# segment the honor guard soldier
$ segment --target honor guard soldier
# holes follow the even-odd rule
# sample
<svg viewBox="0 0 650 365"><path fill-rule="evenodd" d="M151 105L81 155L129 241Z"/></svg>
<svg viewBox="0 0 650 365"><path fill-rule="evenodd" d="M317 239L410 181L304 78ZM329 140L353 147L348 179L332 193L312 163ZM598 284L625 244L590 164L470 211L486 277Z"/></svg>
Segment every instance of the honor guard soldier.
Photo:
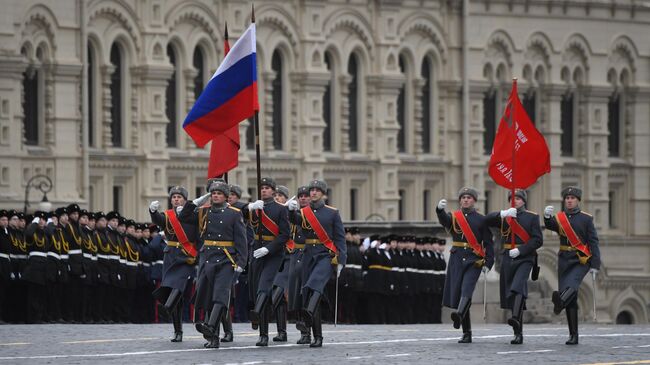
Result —
<svg viewBox="0 0 650 365"><path fill-rule="evenodd" d="M11 243L9 256L11 261L11 279L7 294L7 299L8 305L5 305L5 321L16 323L21 323L25 321L26 298L26 289L24 279L22 278L27 260L28 248L24 238L25 217L24 213L11 210L8 225L9 238ZM2 309L0 305L0 318L2 318Z"/></svg>
<svg viewBox="0 0 650 365"><path fill-rule="evenodd" d="M97 273L96 306L97 315L100 323L112 323L112 317L113 299L111 283L111 273L113 269L110 257L112 254L110 244L106 235L107 223L106 215L101 211L95 213L95 229L93 233L93 241L97 248L97 261L96 265Z"/></svg>
<svg viewBox="0 0 650 365"><path fill-rule="evenodd" d="M305 247L305 237L300 226L290 221L291 237L289 244L291 248L290 257L288 287L288 311L296 316L296 327L302 335L296 344L311 344L311 334L310 329L306 327L302 310L302 288L303 284L302 275L302 267L303 255ZM307 186L300 186L296 192L298 207L301 208L308 206L310 201L309 194L309 190ZM288 202L288 206L294 204Z"/></svg>
<svg viewBox="0 0 650 365"><path fill-rule="evenodd" d="M287 207L291 210L295 210L296 214L292 214L292 222L300 225L305 236L305 250L303 256L303 310L306 326L311 327L313 335L313 341L309 347L322 347L322 334L320 300L324 289L333 272L333 263L335 268L336 275L339 275L345 264L347 255L347 248L345 244L345 233L341 218L337 209L325 204L324 196L327 192L327 184L321 180L314 180L309 183L310 195L310 204L297 211L297 203L292 203Z"/></svg>
<svg viewBox="0 0 650 365"><path fill-rule="evenodd" d="M433 310L432 323L442 323L441 317L442 307L442 301L446 276L447 263L445 259L444 254L446 239L440 238L432 237L431 252L434 258L434 266L433 268L434 272L433 293Z"/></svg>
<svg viewBox="0 0 650 365"><path fill-rule="evenodd" d="M532 270L536 265L537 250L542 246L543 242L539 219L536 213L526 210L527 194L525 190L516 189L514 200L515 207L488 214L486 218L488 226L498 228L503 246L500 277L500 300L502 309L511 309L512 315L508 320L508 324L513 327L514 337L510 344L523 344L523 312L528 292L527 282ZM512 199L512 192L508 191L508 202ZM515 237L514 244L512 238L513 233Z"/></svg>
<svg viewBox="0 0 650 365"><path fill-rule="evenodd" d="M363 283L363 274L362 270L363 258L359 248L360 241L359 230L357 227L346 228L346 237L347 259L346 264L341 274L340 280L341 292L341 303L342 310L339 316L341 322L350 323L358 323L356 312L357 306L358 295Z"/></svg>
<svg viewBox="0 0 650 365"><path fill-rule="evenodd" d="M196 322L196 328L208 341L204 346L208 348L220 348L219 329L222 316L226 315L230 298L230 293L235 273L241 273L247 260L248 252L246 237L246 230L241 212L238 208L230 206L226 201L230 191L229 187L226 183L214 182L209 188L211 203L209 207L202 206L193 210L192 220L199 228L200 239L204 242L200 252L199 274L197 280L195 311L202 309L209 312L206 316L206 322Z"/></svg>
<svg viewBox="0 0 650 365"><path fill-rule="evenodd" d="M285 245L285 253L278 273L277 273L273 282L272 299L272 310L275 314L277 329L277 335L273 339L274 342L287 342L287 304L285 298L285 294L287 290L290 266L290 253L294 245L293 241L289 238ZM285 186L279 185L276 190L275 199L278 204L286 206L289 196L289 189Z"/></svg>
<svg viewBox="0 0 650 365"><path fill-rule="evenodd" d="M50 244L50 240L45 230L47 220L45 212L36 211L33 219L26 231L26 237L29 249L29 256L27 264L25 268L24 277L28 284L28 298L27 323L40 323L44 320L50 320L47 316L46 306L48 302L47 293L48 278L46 278L48 262L47 254Z"/></svg>
<svg viewBox="0 0 650 365"><path fill-rule="evenodd" d="M494 255L492 235L485 221L485 216L477 212L474 206L479 198L476 190L465 187L459 191L458 197L461 209L450 213L444 212L447 203L445 199L440 200L437 206L436 212L440 223L452 236L453 241L443 295L443 305L457 310L451 314L454 327L458 329L462 324L463 335L459 343L472 343L471 323L469 311L473 292L482 270L486 273L490 270L494 262Z"/></svg>
<svg viewBox="0 0 650 365"><path fill-rule="evenodd" d="M11 261L10 259L11 243L8 226L9 222L8 212L5 210L1 210L0 213L0 323L4 323L4 307L7 300L7 293L11 277Z"/></svg>
<svg viewBox="0 0 650 365"><path fill-rule="evenodd" d="M153 223L163 228L167 242L164 252L162 280L160 287L154 291L154 297L162 303L164 303L163 308L172 319L174 332L171 342L182 342L182 311L183 307L182 298L188 284L195 275L195 263L197 256L196 244L198 237L198 229L193 217L193 211L196 205L192 202L188 202L188 192L183 186L174 186L168 191L172 208L161 214L158 210L161 204L157 201L152 201L148 209ZM197 202L200 206L203 202Z"/></svg>
<svg viewBox="0 0 650 365"><path fill-rule="evenodd" d="M96 266L97 260L96 254L98 250L92 238L94 233L92 229L89 227L90 213L82 208L78 213L78 218L80 245L82 252L82 273L80 277L82 285L82 289L80 299L80 316L82 323L88 322L94 314L95 308L94 298L96 298L97 270Z"/></svg>
<svg viewBox="0 0 650 365"><path fill-rule="evenodd" d="M69 220L68 212L66 207L60 207L55 210L52 221L48 224L46 230L50 234L55 251L57 255L53 256L58 260L58 280L59 286L58 301L60 310L64 320L71 323L75 322L75 314L74 310L77 306L76 300L78 299L78 288L79 280L78 276L74 278L75 274L72 273L72 266L69 262L69 253L72 249L75 265L75 271L77 276L81 270L79 257L76 252L77 248L70 248L74 246L69 242L74 240L70 233Z"/></svg>
<svg viewBox="0 0 650 365"><path fill-rule="evenodd" d="M283 262L286 243L289 239L288 209L274 200L274 195L276 188L276 183L270 178L261 178L261 194L262 200L258 200L248 205L249 220L254 227L256 232L253 248L253 257L250 267L251 274L249 278L254 284L253 288L256 294L254 308L250 313L251 320L259 323L259 330L260 336L256 346L268 346L268 325L273 304L271 294L273 287L273 282Z"/></svg>
<svg viewBox="0 0 650 365"><path fill-rule="evenodd" d="M544 218L545 228L558 233L560 237L560 249L558 253L558 291L554 291L552 297L555 315L561 313L562 309L566 309L566 314L570 336L567 345L578 345L578 307L577 298L580 284L587 273L591 271L592 275L596 275L600 269L601 261L598 238L591 215L581 210L579 205L582 197L582 190L573 186L569 186L562 191L563 205L563 210L553 217L554 206L547 206L544 211Z"/></svg>
<svg viewBox="0 0 650 365"><path fill-rule="evenodd" d="M111 295L113 303L112 310L112 317L115 322L124 322L126 315L123 304L125 297L125 266L120 256L121 241L121 237L118 230L121 217L119 213L115 211L110 211L106 216L107 222L106 237L112 253L109 257L112 266L111 273Z"/></svg>

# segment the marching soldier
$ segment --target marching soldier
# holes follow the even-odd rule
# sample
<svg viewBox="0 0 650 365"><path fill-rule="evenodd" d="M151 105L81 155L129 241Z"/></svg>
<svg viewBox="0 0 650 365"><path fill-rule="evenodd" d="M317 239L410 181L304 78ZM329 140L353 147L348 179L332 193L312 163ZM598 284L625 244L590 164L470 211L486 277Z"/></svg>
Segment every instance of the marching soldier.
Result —
<svg viewBox="0 0 650 365"><path fill-rule="evenodd" d="M276 189L276 183L269 177L261 179L261 194L262 200L258 200L248 205L249 219L253 226L257 227L253 249L253 259L250 266L253 285L256 295L254 308L250 313L251 320L259 323L259 330L260 336L256 346L268 346L268 324L273 304L271 294L274 279L279 270L284 258L285 246L289 238L289 231L288 212L285 206L277 203L274 199L274 193Z"/></svg>
<svg viewBox="0 0 650 365"><path fill-rule="evenodd" d="M539 217L536 213L526 210L527 194L524 190L516 189L514 199L515 207L488 214L486 220L488 226L499 228L503 247L500 278L500 300L502 309L512 309L512 315L508 320L508 324L513 327L514 337L510 344L523 344L523 313L528 292L527 281L530 274L536 263L536 251L543 245L543 239L540 227ZM508 191L508 201L512 199L512 192ZM511 242L513 233L515 237L514 243Z"/></svg>
<svg viewBox="0 0 650 365"><path fill-rule="evenodd" d="M44 320L54 318L47 318L46 307L48 304L47 289L48 281L46 276L47 274L48 259L47 255L50 244L50 240L45 230L47 220L45 212L37 211L34 215L35 217L26 230L26 239L29 246L29 256L27 264L25 268L24 277L28 284L27 299L28 306L27 317L28 323L40 323Z"/></svg>
<svg viewBox="0 0 650 365"><path fill-rule="evenodd" d="M311 333L309 328L305 324L302 312L302 287L303 283L302 278L302 264L305 245L305 237L300 226L290 221L291 233L291 239L293 242L293 248L290 253L289 275L288 284L288 311L296 316L296 327L302 335L296 344L311 344ZM307 186L300 186L297 191L298 206L302 208L309 205L309 190Z"/></svg>
<svg viewBox="0 0 650 365"><path fill-rule="evenodd" d="M153 201L149 207L152 222L164 229L167 245L164 250L163 276L161 285L154 293L154 297L164 304L163 308L172 318L174 334L170 342L182 342L182 298L188 284L195 273L195 263L197 255L196 244L198 237L197 225L192 219L193 211L196 205L188 201L188 192L183 186L175 186L170 189L169 194L172 208L163 213L157 212L161 204L157 201ZM196 201L200 206L202 201Z"/></svg>
<svg viewBox="0 0 650 365"><path fill-rule="evenodd" d="M324 289L333 271L332 264L336 265L336 275L339 275L345 264L347 250L344 229L341 218L337 209L325 204L324 197L327 191L327 184L321 180L314 180L309 184L310 194L310 204L298 210L298 203L294 200L288 205L288 209L297 211L292 216L293 222L300 225L306 238L305 241L306 245L303 258L303 308L305 324L312 329L313 341L309 347L322 347L322 334L320 300Z"/></svg>
<svg viewBox="0 0 650 365"><path fill-rule="evenodd" d="M600 269L601 261L598 236L593 223L593 217L588 213L581 211L580 205L582 190L573 186L569 186L562 191L563 205L563 210L553 217L554 206L545 206L544 215L545 228L558 233L560 237L560 249L558 253L558 291L553 291L554 314L560 314L562 309L566 309L566 314L570 336L567 345L578 345L578 308L577 297L580 285L587 272L592 272L592 275L596 275Z"/></svg>
<svg viewBox="0 0 650 365"><path fill-rule="evenodd" d="M248 248L246 238L246 230L241 212L238 208L229 205L226 200L230 192L228 184L221 182L213 182L209 189L211 202L210 207L201 207L194 209L191 214L191 221L198 226L201 239L203 243L201 250L197 286L195 310L211 311L206 316L207 321L202 323L196 322L196 329L209 341L204 346L208 348L220 348L219 325L228 308L234 274L242 272L248 256Z"/></svg>
<svg viewBox="0 0 650 365"><path fill-rule="evenodd" d="M277 331L277 335L273 339L274 342L287 342L287 304L285 298L285 294L288 284L290 260L290 253L294 245L292 241L288 239L285 246L285 253L278 273L277 273L273 282L272 299L272 309L275 313L276 317ZM275 199L278 204L285 206L289 198L289 191L287 187L281 185L277 187L277 191L275 195Z"/></svg>
<svg viewBox="0 0 650 365"><path fill-rule="evenodd" d="M490 270L494 262L494 254L492 236L485 222L485 216L477 212L474 206L479 198L476 190L465 187L460 190L458 196L461 209L450 213L445 213L446 199L439 200L436 211L439 221L452 236L453 240L453 247L450 252L449 269L447 273L443 297L443 305L457 310L450 315L454 323L454 328L459 329L462 324L463 335L459 343L472 343L471 324L469 312L473 292L482 270L485 274Z"/></svg>

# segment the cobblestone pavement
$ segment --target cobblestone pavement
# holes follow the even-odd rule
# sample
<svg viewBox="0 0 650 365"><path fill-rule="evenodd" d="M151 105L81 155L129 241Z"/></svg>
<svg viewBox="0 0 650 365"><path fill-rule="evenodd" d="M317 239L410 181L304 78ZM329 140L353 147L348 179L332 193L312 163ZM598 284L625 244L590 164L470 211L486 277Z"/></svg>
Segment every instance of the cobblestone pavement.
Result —
<svg viewBox="0 0 650 365"><path fill-rule="evenodd" d="M271 343L268 348L256 348L257 333L247 324L235 324L235 343L224 344L217 350L203 348L204 340L190 324L185 324L184 342L175 344L168 341L171 330L171 324L150 325L0 325L0 364L72 364L87 363L98 364L297 364L395 364L502 364L506 363L575 364L618 363L635 364L650 363L650 325L626 326L583 324L580 329L580 346L568 346L563 343L569 337L565 325L525 325L524 345L510 345L511 331L507 325L487 324L474 324L472 344L457 344L461 330L455 330L449 325L324 325L325 346L317 350L294 344L299 337L297 331L290 324L289 343ZM270 337L275 335L272 323Z"/></svg>

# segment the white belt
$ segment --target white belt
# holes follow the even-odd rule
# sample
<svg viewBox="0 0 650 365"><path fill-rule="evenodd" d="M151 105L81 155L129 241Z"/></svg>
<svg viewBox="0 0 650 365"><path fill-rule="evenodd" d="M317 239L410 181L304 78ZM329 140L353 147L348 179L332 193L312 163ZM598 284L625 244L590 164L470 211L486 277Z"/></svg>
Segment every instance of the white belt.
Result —
<svg viewBox="0 0 650 365"><path fill-rule="evenodd" d="M93 257L93 255L89 253L83 253L83 257L86 258L92 259Z"/></svg>
<svg viewBox="0 0 650 365"><path fill-rule="evenodd" d="M119 257L119 262L123 264L126 264L127 263L126 259L120 258Z"/></svg>
<svg viewBox="0 0 650 365"><path fill-rule="evenodd" d="M72 250L69 250L68 253L70 255L81 254L82 252L82 250L80 249L76 249Z"/></svg>
<svg viewBox="0 0 650 365"><path fill-rule="evenodd" d="M34 256L47 257L47 254L43 252L34 251L29 253L29 256Z"/></svg>
<svg viewBox="0 0 650 365"><path fill-rule="evenodd" d="M416 273L420 271L419 270L412 268L406 268L405 271L408 272Z"/></svg>
<svg viewBox="0 0 650 365"><path fill-rule="evenodd" d="M362 266L361 265L351 264L347 264L346 263L345 268L354 269L362 270Z"/></svg>
<svg viewBox="0 0 650 365"><path fill-rule="evenodd" d="M145 267L149 267L152 265L149 263L144 262L141 264Z"/></svg>
<svg viewBox="0 0 650 365"><path fill-rule="evenodd" d="M120 260L120 257L117 255L109 255L108 258L114 260Z"/></svg>
<svg viewBox="0 0 650 365"><path fill-rule="evenodd" d="M54 252L47 252L47 256L50 256L59 260L61 259L61 256L58 254Z"/></svg>
<svg viewBox="0 0 650 365"><path fill-rule="evenodd" d="M8 254L0 253L0 257L3 258L7 258L5 259L10 260L10 256Z"/></svg>
<svg viewBox="0 0 650 365"><path fill-rule="evenodd" d="M400 272L405 272L405 269L404 269L397 267L393 267L392 266L391 271Z"/></svg>
<svg viewBox="0 0 650 365"><path fill-rule="evenodd" d="M69 258L68 254L62 254L61 253L60 258L64 260L70 259Z"/></svg>
<svg viewBox="0 0 650 365"><path fill-rule="evenodd" d="M110 258L108 255L99 254L98 253L97 258L99 258L107 260Z"/></svg>
<svg viewBox="0 0 650 365"><path fill-rule="evenodd" d="M97 261L97 257L95 256L90 255L92 256L90 257L92 261Z"/></svg>
<svg viewBox="0 0 650 365"><path fill-rule="evenodd" d="M433 270L433 274L438 275L445 275L446 273L446 271L444 270L437 271Z"/></svg>
<svg viewBox="0 0 650 365"><path fill-rule="evenodd" d="M136 262L126 261L126 265L129 266L136 266L139 264Z"/></svg>
<svg viewBox="0 0 650 365"><path fill-rule="evenodd" d="M160 265L164 264L164 261L163 260L158 260L153 263L154 264Z"/></svg>
<svg viewBox="0 0 650 365"><path fill-rule="evenodd" d="M24 254L11 254L9 255L11 259L27 259L28 255Z"/></svg>

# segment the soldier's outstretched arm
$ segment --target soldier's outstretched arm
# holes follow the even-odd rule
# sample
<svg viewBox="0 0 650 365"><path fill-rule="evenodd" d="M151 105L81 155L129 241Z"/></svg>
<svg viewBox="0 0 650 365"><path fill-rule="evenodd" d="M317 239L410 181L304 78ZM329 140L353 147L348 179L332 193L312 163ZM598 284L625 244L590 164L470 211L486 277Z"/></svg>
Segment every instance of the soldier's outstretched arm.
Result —
<svg viewBox="0 0 650 365"><path fill-rule="evenodd" d="M160 227L165 227L166 219L163 213L162 213L158 211L151 212L153 211L149 211L150 213L151 219L153 223Z"/></svg>
<svg viewBox="0 0 650 365"><path fill-rule="evenodd" d="M446 200L442 199L440 203L439 201L437 208L436 206L436 212L438 219L440 223L444 228L448 230L451 229L452 222L451 217L451 213L447 213L444 209L444 207L441 208L441 202L445 201L444 205L446 208Z"/></svg>
<svg viewBox="0 0 650 365"><path fill-rule="evenodd" d="M496 211L494 212L488 213L485 217L485 224L489 226L490 227L500 227L502 223L502 219L500 213L500 211Z"/></svg>

